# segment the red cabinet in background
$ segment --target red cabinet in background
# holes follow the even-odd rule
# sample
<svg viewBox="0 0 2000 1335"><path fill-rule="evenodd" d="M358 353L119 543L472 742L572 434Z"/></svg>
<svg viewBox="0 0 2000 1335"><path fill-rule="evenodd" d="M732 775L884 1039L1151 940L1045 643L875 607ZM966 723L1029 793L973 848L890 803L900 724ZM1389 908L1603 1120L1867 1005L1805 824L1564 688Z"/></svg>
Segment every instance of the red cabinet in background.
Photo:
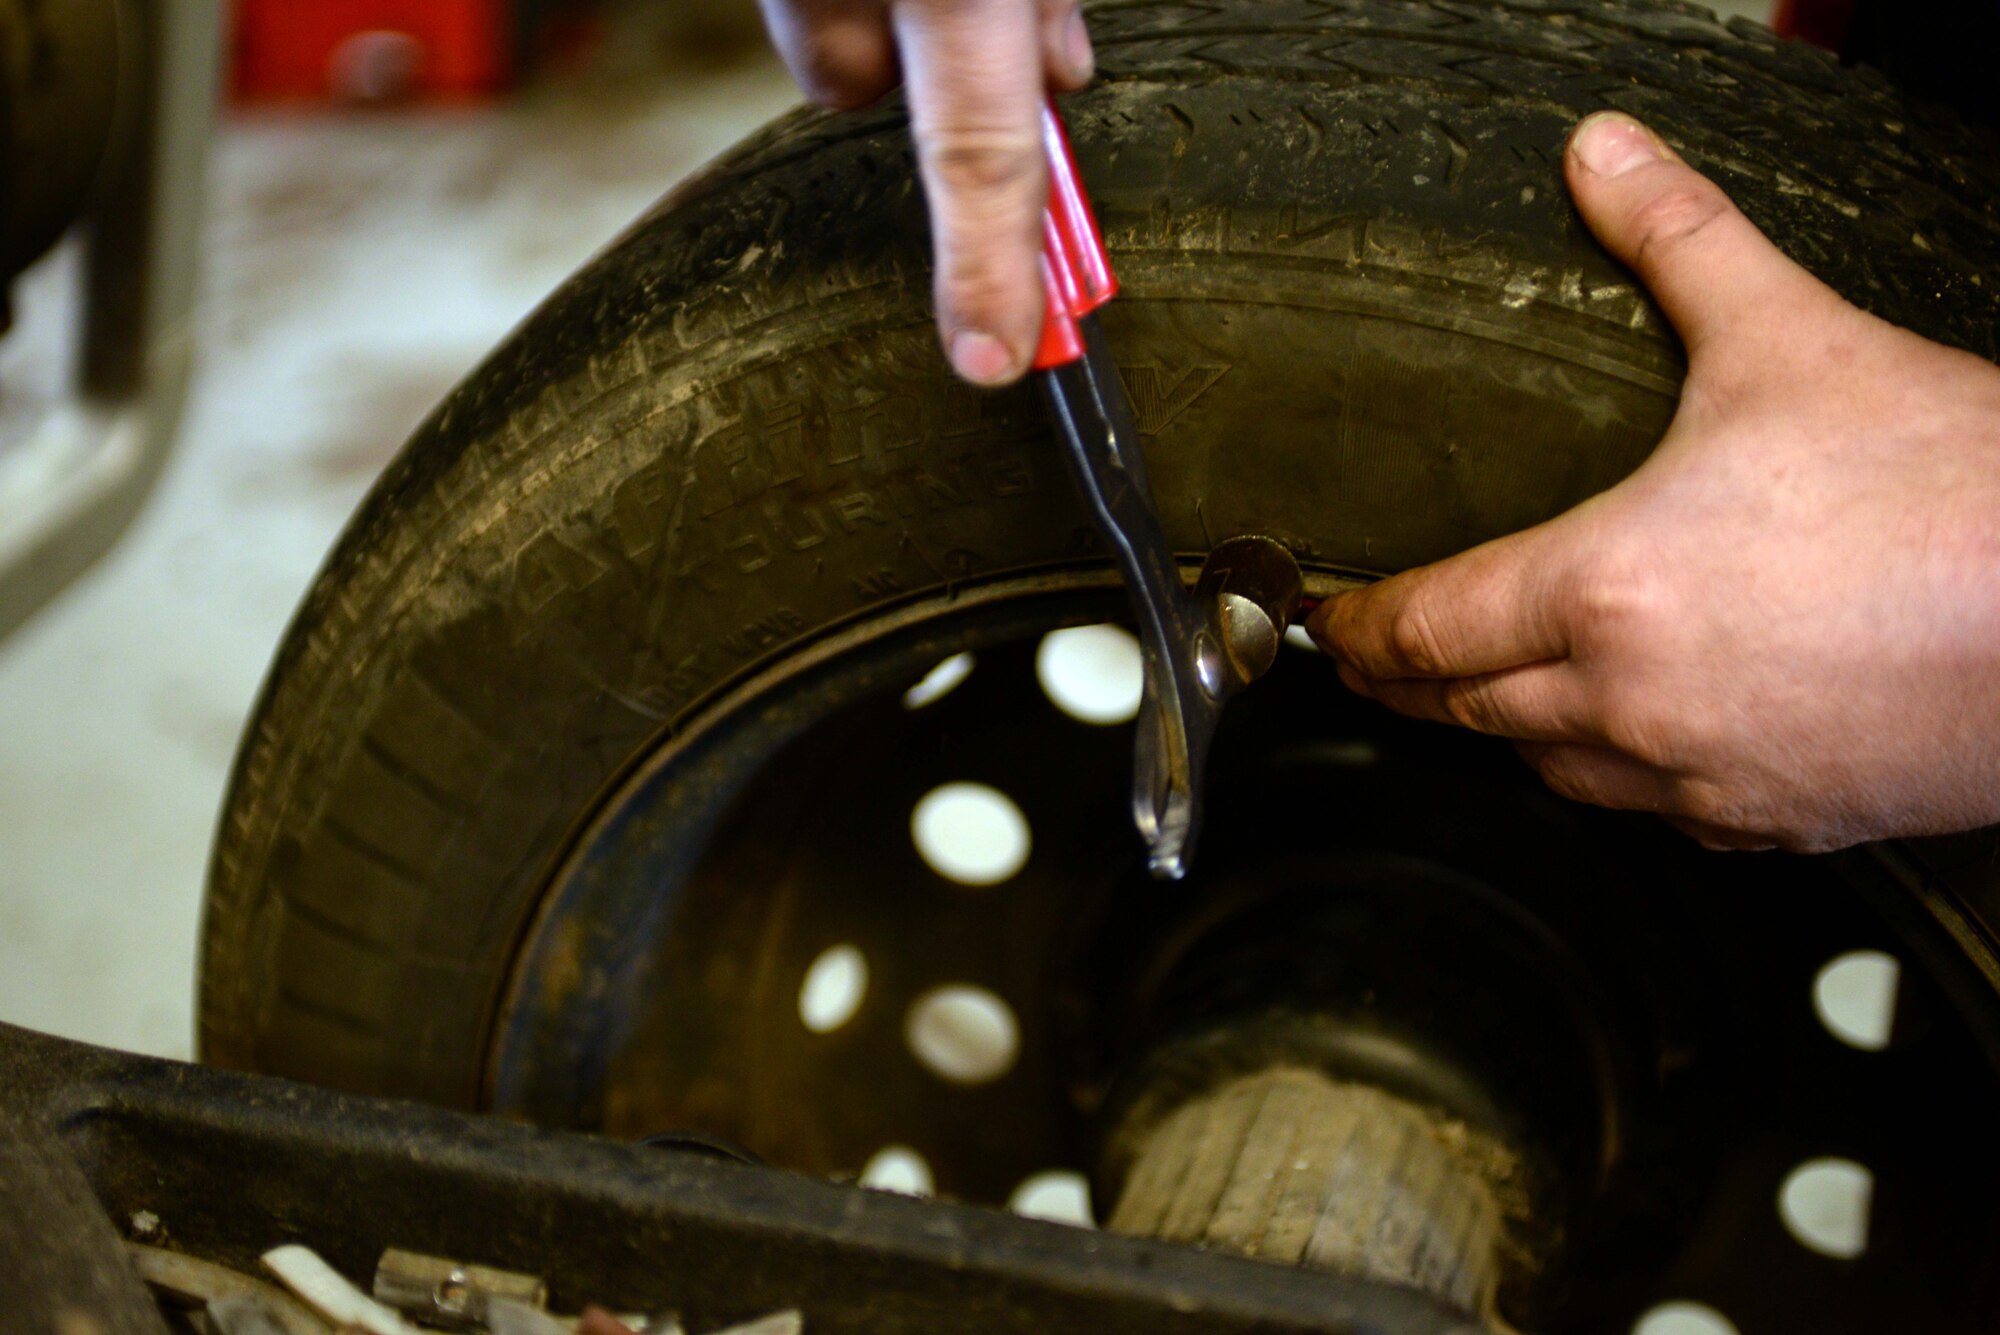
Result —
<svg viewBox="0 0 2000 1335"><path fill-rule="evenodd" d="M515 76L523 18L519 6L506 0L235 0L231 88L242 101L313 101L466 100L487 97L507 87Z"/></svg>

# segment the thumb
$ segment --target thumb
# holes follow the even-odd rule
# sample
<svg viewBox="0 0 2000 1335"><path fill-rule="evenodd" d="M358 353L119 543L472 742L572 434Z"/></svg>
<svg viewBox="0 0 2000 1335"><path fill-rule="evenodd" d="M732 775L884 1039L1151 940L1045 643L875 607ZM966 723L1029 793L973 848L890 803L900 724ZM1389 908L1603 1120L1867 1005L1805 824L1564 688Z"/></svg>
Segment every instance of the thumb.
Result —
<svg viewBox="0 0 2000 1335"><path fill-rule="evenodd" d="M1589 229L1611 253L1635 271L1675 327L1692 358L1701 344L1720 332L1746 326L1757 329L1796 314L1799 304L1831 295L1818 281L1779 251L1713 182L1692 169L1650 129L1621 112L1601 112L1585 118L1570 135L1564 168L1571 193Z"/></svg>

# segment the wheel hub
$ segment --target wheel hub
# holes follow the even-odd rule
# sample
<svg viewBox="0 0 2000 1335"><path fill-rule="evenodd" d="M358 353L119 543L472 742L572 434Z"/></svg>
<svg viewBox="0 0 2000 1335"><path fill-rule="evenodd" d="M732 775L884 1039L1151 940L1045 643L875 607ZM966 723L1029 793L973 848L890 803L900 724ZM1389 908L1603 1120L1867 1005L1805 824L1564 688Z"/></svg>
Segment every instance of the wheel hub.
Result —
<svg viewBox="0 0 2000 1335"><path fill-rule="evenodd" d="M682 1128L723 1136L785 1167L903 1183L999 1204L1057 1172L1089 1178L1105 1218L1125 1193L1136 1125L1156 1125L1214 1083L1185 1080L1190 1044L1237 1056L1210 1066L1237 1078L1261 1068L1278 1031L1285 1061L1441 1111L1518 1152L1524 1165L1501 1312L1549 1330L1626 1330L1652 1303L1689 1298L1754 1329L1980 1328L1961 1281L2000 1240L2000 1164L1983 1129L2000 1109L1992 1070L1953 1009L1914 970L1902 972L1892 1041L1875 1053L1845 1043L1813 1011L1814 981L1834 958L1903 948L1868 903L1889 892L1862 859L1706 855L1650 818L1581 809L1547 794L1504 745L1391 716L1341 691L1325 659L1292 650L1233 707L1216 742L1206 848L1186 884L1152 882L1125 812L1131 731L1049 688L1047 628L1101 617L1117 604L1085 577L968 594L955 610L868 626L741 689L704 732L670 740L609 797L552 884L496 1029L489 1084L500 1110L632 1137ZM1787 1221L1784 1203L1801 1173L1834 1162L1864 1169L1866 1245L1855 1256ZM983 810L984 832L941 854L924 829Z"/></svg>

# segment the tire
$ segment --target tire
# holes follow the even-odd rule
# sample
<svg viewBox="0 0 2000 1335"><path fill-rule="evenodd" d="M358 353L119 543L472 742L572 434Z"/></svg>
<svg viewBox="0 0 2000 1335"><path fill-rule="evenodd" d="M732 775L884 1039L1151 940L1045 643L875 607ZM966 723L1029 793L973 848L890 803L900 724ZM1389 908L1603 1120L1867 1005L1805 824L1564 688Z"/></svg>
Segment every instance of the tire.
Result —
<svg viewBox="0 0 2000 1335"><path fill-rule="evenodd" d="M1084 523L1028 391L978 396L950 380L928 323L927 235L900 109L787 117L678 190L555 294L435 411L372 492L320 574L284 641L247 733L223 815L206 910L199 1039L207 1060L354 1089L473 1106L496 997L548 870L607 782L754 664L799 651L854 616L997 576L1078 561ZM1605 106L1643 116L1793 255L1866 309L1990 359L2000 325L1994 154L1951 118L1910 105L1878 77L1694 8L1584 0L1474 4L1450 0L1136 0L1092 9L1104 76L1066 111L1126 290L1105 319L1135 397L1169 538L1189 552L1251 528L1284 537L1313 569L1385 574L1551 517L1632 471L1670 420L1684 364L1675 339L1633 279L1592 243L1565 197L1559 155L1569 126Z"/></svg>

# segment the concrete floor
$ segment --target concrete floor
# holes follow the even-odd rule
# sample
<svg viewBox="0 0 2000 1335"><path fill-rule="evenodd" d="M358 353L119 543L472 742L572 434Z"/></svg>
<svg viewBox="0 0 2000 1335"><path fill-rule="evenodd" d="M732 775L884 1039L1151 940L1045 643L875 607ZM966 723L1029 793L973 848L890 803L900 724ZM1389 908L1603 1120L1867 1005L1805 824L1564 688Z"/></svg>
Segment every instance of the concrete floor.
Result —
<svg viewBox="0 0 2000 1335"><path fill-rule="evenodd" d="M671 183L798 99L782 69L759 48L725 69L603 70L541 89L499 108L472 112L231 116L217 138L200 317L203 357L170 473L131 533L99 569L0 648L0 1020L163 1056L191 1055L193 965L205 862L220 796L242 723L287 619L352 508L416 422L519 318ZM67 301L60 258L20 286L23 328L0 347L0 391L47 363L49 314Z"/></svg>
<svg viewBox="0 0 2000 1335"><path fill-rule="evenodd" d="M488 111L340 116L248 114L228 119L217 138L200 319L204 357L170 474L131 534L95 573L0 649L0 1019L123 1048L183 1057L191 1051L192 974L203 871L215 813L241 724L290 613L358 497L423 413L534 303L677 178L796 100L782 69L758 46L731 63L676 64L655 45L624 43L592 69ZM47 312L65 300L60 259L20 285L24 327L0 345L0 392L48 366ZM1762 16L1763 0L1736 0L1724 9Z"/></svg>

